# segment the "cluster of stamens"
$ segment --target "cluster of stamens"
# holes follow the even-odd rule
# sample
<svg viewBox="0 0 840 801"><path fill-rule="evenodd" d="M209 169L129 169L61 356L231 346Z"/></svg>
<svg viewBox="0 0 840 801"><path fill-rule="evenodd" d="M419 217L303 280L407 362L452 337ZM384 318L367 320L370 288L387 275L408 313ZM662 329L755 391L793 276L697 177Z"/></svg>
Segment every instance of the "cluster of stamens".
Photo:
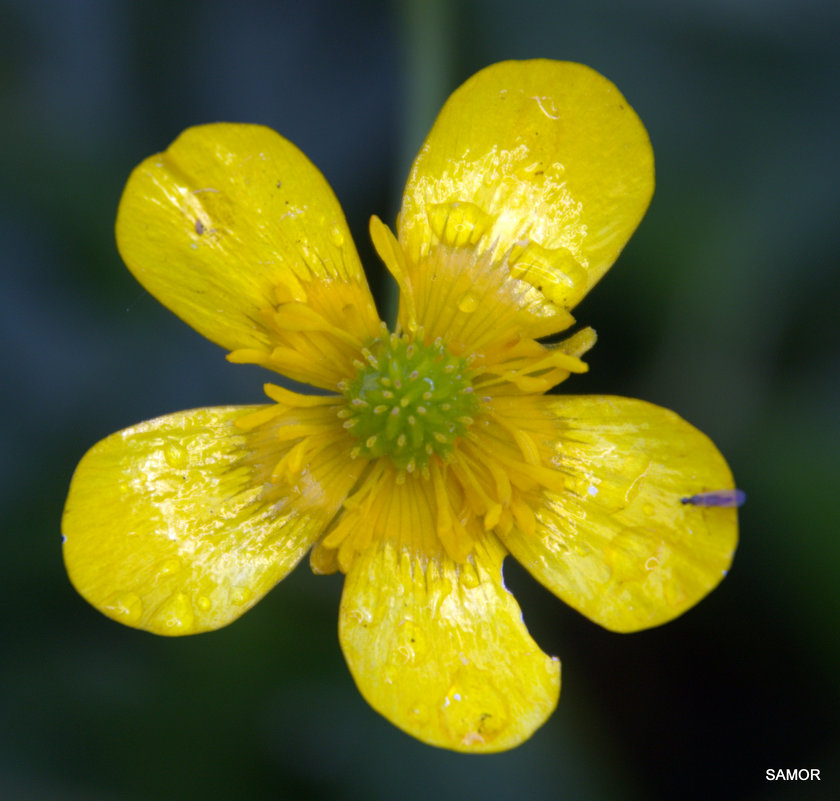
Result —
<svg viewBox="0 0 840 801"><path fill-rule="evenodd" d="M398 469L411 473L417 470L427 473L429 460L435 454L446 462L451 455L455 441L465 435L478 410L478 403L471 384L467 359L452 355L440 340L424 345L421 334L413 339L392 334L374 340L361 350L365 361L358 360L356 377L339 385L347 404L339 413L344 425L358 441L351 451L352 458L376 458L387 455Z"/></svg>

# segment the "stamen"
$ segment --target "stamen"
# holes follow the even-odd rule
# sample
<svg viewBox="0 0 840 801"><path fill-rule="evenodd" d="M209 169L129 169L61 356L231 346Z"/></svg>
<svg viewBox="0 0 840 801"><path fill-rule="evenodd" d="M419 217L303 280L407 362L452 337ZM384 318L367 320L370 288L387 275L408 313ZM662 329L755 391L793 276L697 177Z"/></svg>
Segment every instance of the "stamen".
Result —
<svg viewBox="0 0 840 801"><path fill-rule="evenodd" d="M278 403L293 407L302 407L307 408L326 405L334 405L341 399L334 395L326 396L308 395L297 393L275 384L265 383L264 388L266 395Z"/></svg>
<svg viewBox="0 0 840 801"><path fill-rule="evenodd" d="M446 468L433 461L430 466L430 471L433 484L436 511L437 529L437 534L449 556L457 562L463 563L473 548L473 540L461 522L453 512L448 492L445 473Z"/></svg>
<svg viewBox="0 0 840 801"><path fill-rule="evenodd" d="M483 391L490 387L506 383L511 383L522 392L530 394L542 394L567 378L570 373L582 373L588 371L588 366L576 356L572 355L557 347L550 349L531 341L528 347L513 346L505 358L485 367L485 373L475 381L473 386ZM532 345L537 345L540 350L537 355L533 355ZM529 355L520 355L517 351L529 352Z"/></svg>
<svg viewBox="0 0 840 801"><path fill-rule="evenodd" d="M296 301L279 304L271 317L274 327L281 331L291 331L324 332L356 349L360 348L362 344L360 340L349 331L333 324L307 304Z"/></svg>
<svg viewBox="0 0 840 801"><path fill-rule="evenodd" d="M248 431L258 427L270 421L283 412L283 408L276 405L271 405L242 416L236 419L234 423L237 428Z"/></svg>

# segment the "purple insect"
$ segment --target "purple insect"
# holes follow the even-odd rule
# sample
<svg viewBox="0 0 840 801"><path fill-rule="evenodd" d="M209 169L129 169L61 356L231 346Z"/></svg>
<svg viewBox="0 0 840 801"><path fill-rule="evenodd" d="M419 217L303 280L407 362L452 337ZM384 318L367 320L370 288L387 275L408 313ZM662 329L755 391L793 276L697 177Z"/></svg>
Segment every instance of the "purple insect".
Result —
<svg viewBox="0 0 840 801"><path fill-rule="evenodd" d="M711 507L740 507L746 500L746 494L743 490L737 489L726 489L699 493L689 497L685 497L681 499L681 504L688 504L696 506Z"/></svg>

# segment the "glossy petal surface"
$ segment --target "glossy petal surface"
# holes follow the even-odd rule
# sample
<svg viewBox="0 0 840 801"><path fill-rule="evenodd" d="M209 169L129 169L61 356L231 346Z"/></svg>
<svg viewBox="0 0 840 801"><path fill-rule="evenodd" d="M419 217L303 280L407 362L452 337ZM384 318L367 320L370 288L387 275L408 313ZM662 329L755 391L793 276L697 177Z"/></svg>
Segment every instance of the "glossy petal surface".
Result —
<svg viewBox="0 0 840 801"><path fill-rule="evenodd" d="M732 478L727 464L709 439L674 413L645 402L617 397L555 397L542 398L544 412L553 417L557 433L553 461L565 478L566 492L545 494L545 503L538 511L535 531L528 537L514 529L503 538L511 553L542 583L585 616L613 631L632 631L662 624L693 606L722 580L731 562L737 542L737 512L734 508L704 507L681 503L683 498L708 490L732 488Z"/></svg>
<svg viewBox="0 0 840 801"><path fill-rule="evenodd" d="M645 212L654 188L653 157L646 130L613 83L582 64L535 60L495 64L472 77L449 98L412 166L395 233L374 216L369 227L374 247L400 286L398 329L390 336L379 320L340 206L320 172L285 138L262 126L220 123L187 129L166 151L144 160L131 175L120 203L116 229L120 254L143 286L199 332L231 351L230 362L255 363L331 392L305 395L268 383L272 405L199 409L158 418L107 437L84 456L73 478L63 520L65 563L76 589L103 613L127 625L166 635L193 634L226 625L252 606L297 564L309 548L314 572L346 574L339 623L340 644L359 690L377 712L424 743L465 752L500 752L526 741L554 710L560 689L560 663L540 650L526 629L519 606L503 585L502 562L510 552L542 583L589 618L614 631L633 631L669 621L696 603L725 576L737 543L736 490L724 459L706 437L670 411L625 398L547 396L553 386L588 367L580 358L596 341L587 327L558 343L540 341L573 325L572 310L613 263Z"/></svg>
<svg viewBox="0 0 840 801"><path fill-rule="evenodd" d="M267 407L224 407L171 414L124 430L101 441L84 456L74 475L63 519L64 556L69 576L80 593L103 613L123 623L160 634L181 635L218 628L234 620L254 604L295 566L332 516L355 477L345 469L343 455L325 451L294 486L283 488L267 484L274 462L283 453L259 432L243 433L234 422Z"/></svg>
<svg viewBox="0 0 840 801"><path fill-rule="evenodd" d="M243 351L251 357L237 360L258 361L303 381L330 386L353 369L326 364L327 378L313 379L306 370L310 362L329 361L334 347L339 349L338 361L350 363L348 341L361 341L378 333L378 320L362 268L340 207L324 177L295 146L267 127L240 124L213 124L188 129L164 152L146 159L132 172L119 207L116 229L119 250L131 272L154 296L201 333L231 351ZM318 342L321 330L330 330L339 344ZM266 362L273 348L281 347L274 364Z"/></svg>
<svg viewBox="0 0 840 801"><path fill-rule="evenodd" d="M354 678L366 701L398 727L432 745L468 752L490 752L512 748L528 738L554 709L560 689L560 663L542 653L525 628L518 605L502 584L501 567L504 551L495 539L488 539L475 551L475 559L459 567L446 557L434 558L384 542L373 545L357 559L346 579L340 614L340 641Z"/></svg>
<svg viewBox="0 0 840 801"><path fill-rule="evenodd" d="M485 262L485 270L505 269L512 303L528 308L533 322L557 315L556 331L569 324L567 310L573 308L612 264L646 211L654 186L652 150L644 126L615 86L590 68L574 63L539 60L496 64L479 72L452 94L439 115L411 170L398 223L398 238L419 270L434 271L438 263L458 258L458 251L471 251L470 259ZM442 247L447 254L443 258L434 253Z"/></svg>

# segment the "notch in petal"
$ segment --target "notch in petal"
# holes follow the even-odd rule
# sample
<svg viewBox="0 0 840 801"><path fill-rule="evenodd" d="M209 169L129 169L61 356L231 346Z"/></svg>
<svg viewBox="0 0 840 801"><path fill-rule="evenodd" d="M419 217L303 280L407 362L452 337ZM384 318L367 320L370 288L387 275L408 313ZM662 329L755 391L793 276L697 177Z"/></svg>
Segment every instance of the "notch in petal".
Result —
<svg viewBox="0 0 840 801"><path fill-rule="evenodd" d="M218 123L186 129L166 151L146 159L132 173L120 201L116 229L119 250L131 272L158 300L209 339L238 354L234 361L254 361L316 386L332 386L347 374L352 375L353 345L377 334L379 324L369 289L341 208L322 174L295 146L270 129L256 125ZM312 360L338 362L330 367L328 378L309 375L305 366ZM310 312L307 330L302 332L298 323L302 305ZM291 351L303 357L291 364L283 355Z"/></svg>
<svg viewBox="0 0 840 801"><path fill-rule="evenodd" d="M528 634L517 603L503 585L501 567L504 551L494 538L475 546L475 556L459 566L447 557L426 559L409 549L401 549L386 541L360 555L348 574L342 598L339 632L342 648L360 692L371 705L395 725L430 745L466 752L496 752L514 747L531 736L555 708L560 686L560 662L544 654Z"/></svg>

